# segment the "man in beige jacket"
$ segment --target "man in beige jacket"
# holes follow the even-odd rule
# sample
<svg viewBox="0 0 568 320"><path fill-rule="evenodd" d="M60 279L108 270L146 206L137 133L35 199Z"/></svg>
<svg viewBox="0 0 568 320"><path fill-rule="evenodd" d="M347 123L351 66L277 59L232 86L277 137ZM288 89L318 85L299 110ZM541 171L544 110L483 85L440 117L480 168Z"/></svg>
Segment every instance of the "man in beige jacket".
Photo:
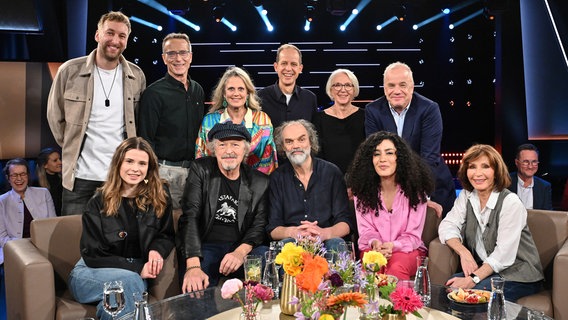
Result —
<svg viewBox="0 0 568 320"><path fill-rule="evenodd" d="M95 36L98 46L89 55L69 60L60 67L56 75L48 97L47 118L54 137L62 149L63 170L62 174L63 194L62 215L82 214L87 202L106 178L113 153L122 140L136 135L135 122L135 113L141 93L146 85L145 76L139 67L127 61L121 54L126 48L131 28L129 18L120 12L108 12L100 18Z"/></svg>

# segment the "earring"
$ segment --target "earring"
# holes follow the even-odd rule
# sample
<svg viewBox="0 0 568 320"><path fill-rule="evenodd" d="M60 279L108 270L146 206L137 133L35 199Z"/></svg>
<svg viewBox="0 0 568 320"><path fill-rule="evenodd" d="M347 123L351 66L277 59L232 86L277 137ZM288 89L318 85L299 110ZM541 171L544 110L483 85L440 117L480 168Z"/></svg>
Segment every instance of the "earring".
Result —
<svg viewBox="0 0 568 320"><path fill-rule="evenodd" d="M149 180L147 179L145 179L143 180L145 184L147 184Z"/></svg>
<svg viewBox="0 0 568 320"><path fill-rule="evenodd" d="M222 106L224 107L228 107L226 106L228 105L226 100L224 97L223 99Z"/></svg>
<svg viewBox="0 0 568 320"><path fill-rule="evenodd" d="M248 109L249 105L249 97L248 95L245 102L245 105Z"/></svg>

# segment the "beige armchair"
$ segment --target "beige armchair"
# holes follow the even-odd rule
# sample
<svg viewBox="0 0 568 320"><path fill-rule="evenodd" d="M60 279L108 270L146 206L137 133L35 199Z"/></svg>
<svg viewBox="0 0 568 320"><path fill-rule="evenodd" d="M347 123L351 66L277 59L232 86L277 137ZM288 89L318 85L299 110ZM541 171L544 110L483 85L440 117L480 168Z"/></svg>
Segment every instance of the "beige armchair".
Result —
<svg viewBox="0 0 568 320"><path fill-rule="evenodd" d="M82 230L81 215L74 215L33 221L31 225L31 238L9 241L4 248L8 319L15 320L76 320L82 317L89 316L94 317L96 312L95 305L81 304L73 300L67 287L67 279L70 272L80 257L79 244ZM157 279L153 280L149 283L150 300L163 298L176 295L180 293L177 271L177 263L174 249L164 263L164 268Z"/></svg>
<svg viewBox="0 0 568 320"><path fill-rule="evenodd" d="M568 305L566 298L568 294L568 212L539 210L528 210L527 222L538 250L545 275L545 291L519 299L517 303L532 309L540 310L557 320L568 320ZM456 272L459 266L459 260L456 254L437 238L429 244L429 255L430 259L429 268L432 283L439 284L444 284L449 277Z"/></svg>

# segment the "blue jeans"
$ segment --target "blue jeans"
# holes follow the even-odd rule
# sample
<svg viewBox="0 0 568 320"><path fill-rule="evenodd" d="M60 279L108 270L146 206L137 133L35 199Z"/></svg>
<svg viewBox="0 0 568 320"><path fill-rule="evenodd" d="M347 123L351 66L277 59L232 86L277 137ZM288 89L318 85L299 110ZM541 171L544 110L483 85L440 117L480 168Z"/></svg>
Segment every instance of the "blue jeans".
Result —
<svg viewBox="0 0 568 320"><path fill-rule="evenodd" d="M533 282L527 283L511 281L505 281L504 291L505 299L512 302L516 302L520 298L540 292L542 289L542 281ZM490 276L480 281L474 288L475 289L486 290L491 291L491 278L500 277L496 272ZM452 277L464 277L464 273L463 272L452 275Z"/></svg>
<svg viewBox="0 0 568 320"><path fill-rule="evenodd" d="M220 264L224 256L228 253L234 251L234 244L224 243L202 243L202 253L203 257L201 261L201 268L205 274L209 275L209 286L212 287L217 285L221 276L219 272ZM262 245L252 249L249 255L259 255L263 257L262 265L265 266L264 256L264 252L268 251L268 247ZM244 270L242 266L236 271L230 275L244 280ZM179 270L185 270L185 261L183 261L183 267ZM180 277L183 282L183 275Z"/></svg>
<svg viewBox="0 0 568 320"><path fill-rule="evenodd" d="M102 186L103 182L99 181L85 180L86 179L75 178L74 183L73 191L68 190L63 187L62 196L62 204L61 215L78 215L83 214L86 208L87 203L94 194L98 187Z"/></svg>
<svg viewBox="0 0 568 320"><path fill-rule="evenodd" d="M147 290L147 284L145 280L141 278L139 274L125 269L115 268L91 268L87 266L82 258L77 263L71 272L68 281L70 291L77 302L82 303L97 303L97 317L102 320L110 320L113 318L103 308L102 301L103 297L104 283L110 281L121 280L123 285L125 300L125 307L117 316L117 318L135 310L134 299L134 293L140 293Z"/></svg>

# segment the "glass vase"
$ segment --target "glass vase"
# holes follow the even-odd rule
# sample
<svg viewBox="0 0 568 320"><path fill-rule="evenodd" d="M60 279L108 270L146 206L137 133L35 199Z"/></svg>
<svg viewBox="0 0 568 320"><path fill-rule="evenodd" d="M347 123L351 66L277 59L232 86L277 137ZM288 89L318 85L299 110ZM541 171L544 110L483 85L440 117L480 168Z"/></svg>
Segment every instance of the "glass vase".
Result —
<svg viewBox="0 0 568 320"><path fill-rule="evenodd" d="M404 320L406 319L406 315L394 314L384 314L381 319L384 320Z"/></svg>
<svg viewBox="0 0 568 320"><path fill-rule="evenodd" d="M367 295L368 301L369 302L360 308L360 320L377 320L381 319L381 315L379 309L379 290L376 286L372 288L368 288L364 291Z"/></svg>
<svg viewBox="0 0 568 320"><path fill-rule="evenodd" d="M260 312L258 311L253 312L255 313L249 313L241 312L240 316L240 320L261 320Z"/></svg>
<svg viewBox="0 0 568 320"><path fill-rule="evenodd" d="M298 310L298 305L294 304L290 304L294 296L301 300L300 291L296 285L295 277L289 275L285 273L282 284L282 290L280 294L280 308L282 313L288 315L293 315Z"/></svg>

